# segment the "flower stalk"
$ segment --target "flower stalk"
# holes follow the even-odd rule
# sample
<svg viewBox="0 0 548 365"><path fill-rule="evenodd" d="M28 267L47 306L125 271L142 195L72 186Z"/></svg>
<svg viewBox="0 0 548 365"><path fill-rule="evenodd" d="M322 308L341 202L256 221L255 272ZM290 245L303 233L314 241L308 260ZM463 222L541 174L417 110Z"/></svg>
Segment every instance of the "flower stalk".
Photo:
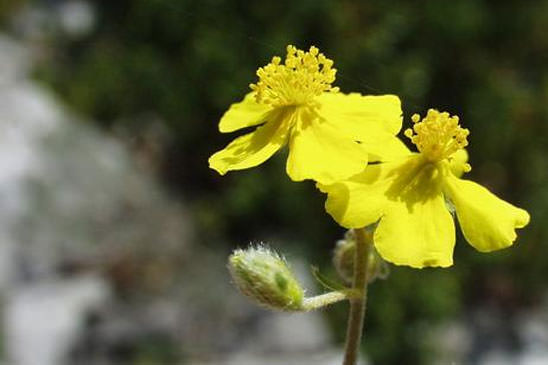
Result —
<svg viewBox="0 0 548 365"><path fill-rule="evenodd" d="M345 353L343 365L355 365L357 361L362 335L366 309L367 293L367 284L368 280L367 275L368 258L371 247L372 233L367 232L365 228L355 229L356 237L356 242L354 274L352 289L361 294L350 300L350 308L345 347Z"/></svg>
<svg viewBox="0 0 548 365"><path fill-rule="evenodd" d="M348 290L334 291L308 298L305 298L302 303L302 310L307 311L315 310L340 301L346 300L350 300L360 298L362 294L361 291L350 289Z"/></svg>

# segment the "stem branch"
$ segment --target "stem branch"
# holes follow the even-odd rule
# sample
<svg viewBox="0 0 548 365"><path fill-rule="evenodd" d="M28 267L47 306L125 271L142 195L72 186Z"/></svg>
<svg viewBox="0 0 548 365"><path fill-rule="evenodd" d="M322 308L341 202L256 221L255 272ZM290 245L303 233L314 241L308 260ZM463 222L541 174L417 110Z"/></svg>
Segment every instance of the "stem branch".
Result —
<svg viewBox="0 0 548 365"><path fill-rule="evenodd" d="M308 311L320 308L343 300L347 300L359 297L361 297L361 292L351 289L347 290L335 291L312 297L303 299L303 309Z"/></svg>

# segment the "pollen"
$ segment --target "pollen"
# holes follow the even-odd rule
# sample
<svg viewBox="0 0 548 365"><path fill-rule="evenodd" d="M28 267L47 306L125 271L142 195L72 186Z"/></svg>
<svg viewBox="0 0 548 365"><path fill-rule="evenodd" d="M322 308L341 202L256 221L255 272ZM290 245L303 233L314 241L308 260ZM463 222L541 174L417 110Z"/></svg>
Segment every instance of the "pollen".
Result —
<svg viewBox="0 0 548 365"><path fill-rule="evenodd" d="M469 134L469 130L461 127L459 124L459 120L458 116L451 116L446 112L440 112L434 109L430 109L422 120L418 114L414 114L411 119L414 124L412 129L407 129L404 133L417 147L421 154L426 157L429 161L436 162L449 158L452 154L468 145L467 137ZM464 169L469 171L470 167L467 163Z"/></svg>
<svg viewBox="0 0 548 365"><path fill-rule="evenodd" d="M338 92L340 88L330 86L335 81L336 69L332 68L333 62L312 45L307 53L289 44L287 48L287 54L283 64L280 57L273 57L271 62L267 65L258 69L257 74L259 81L255 84L250 84L250 88L256 92L255 97L258 103L270 105L274 107L287 106L313 105L315 97L325 92Z"/></svg>

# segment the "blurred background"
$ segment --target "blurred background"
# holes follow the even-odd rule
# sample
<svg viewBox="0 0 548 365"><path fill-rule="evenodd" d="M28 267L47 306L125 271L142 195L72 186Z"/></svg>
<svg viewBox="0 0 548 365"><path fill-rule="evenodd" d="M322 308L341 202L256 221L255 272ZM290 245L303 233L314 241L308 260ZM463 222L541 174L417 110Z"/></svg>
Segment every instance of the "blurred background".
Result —
<svg viewBox="0 0 548 365"><path fill-rule="evenodd" d="M459 235L453 268L416 270L392 266L389 279L371 285L364 345L364 364L547 364L548 360L548 262L546 254L548 194L548 1L363 1L329 0L288 1L168 0L9 0L0 2L0 302L1 312L0 355L5 364L339 364L348 307L340 303L327 310L303 315L271 313L258 308L239 295L231 285L225 264L230 250L263 240L285 254L312 294L324 290L311 279L310 266L315 264L327 277L336 277L330 263L334 242L345 234L323 210L324 197L309 183L292 183L284 173L285 154L281 152L262 166L221 177L207 167L207 158L235 137L217 132L217 121L230 104L241 100L258 67L267 64L273 55L284 55L287 43L304 49L314 45L335 61L340 89L368 94L397 93L403 100L406 126L412 113L435 107L458 115L471 132L469 152L473 169L469 176L530 213L533 219L512 248L488 255L475 252Z"/></svg>

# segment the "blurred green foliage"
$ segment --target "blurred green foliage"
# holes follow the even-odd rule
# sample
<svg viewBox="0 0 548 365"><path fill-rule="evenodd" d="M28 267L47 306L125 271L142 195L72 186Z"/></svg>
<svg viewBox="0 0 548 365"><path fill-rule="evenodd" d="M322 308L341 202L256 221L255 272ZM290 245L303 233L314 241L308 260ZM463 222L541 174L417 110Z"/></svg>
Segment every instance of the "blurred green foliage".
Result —
<svg viewBox="0 0 548 365"><path fill-rule="evenodd" d="M260 2L233 0L174 1L168 0L94 0L98 18L95 30L83 39L55 38L50 58L44 63L36 76L51 85L69 104L107 129L117 127L139 130L149 115L159 116L171 134L161 163L165 181L192 206L203 245L244 245L249 241L277 237L276 248L298 254L327 268L333 243L343 233L323 210L323 198L310 183L290 183L284 172L285 156L277 156L260 167L221 177L207 167L207 157L234 138L217 132L217 121L230 104L243 98L258 66L266 65L273 55L283 55L287 43L303 48L313 44L335 60L341 90L375 94L396 93L403 99L406 123L413 112L424 113L430 106L457 114L470 131L471 178L487 186L506 199L531 211L532 223L522 233L515 248L484 256L458 240L454 268L446 270L414 270L395 267L389 280L374 284L371 291L365 345L375 364L425 363L431 350L419 340L421 323L435 323L445 318L461 315L465 307L489 300L514 310L533 304L545 293L548 262L544 257L548 209L548 1L501 1L459 0L448 2L429 0L409 2L392 0L376 1L321 0ZM346 307L337 306L330 321L341 342Z"/></svg>

